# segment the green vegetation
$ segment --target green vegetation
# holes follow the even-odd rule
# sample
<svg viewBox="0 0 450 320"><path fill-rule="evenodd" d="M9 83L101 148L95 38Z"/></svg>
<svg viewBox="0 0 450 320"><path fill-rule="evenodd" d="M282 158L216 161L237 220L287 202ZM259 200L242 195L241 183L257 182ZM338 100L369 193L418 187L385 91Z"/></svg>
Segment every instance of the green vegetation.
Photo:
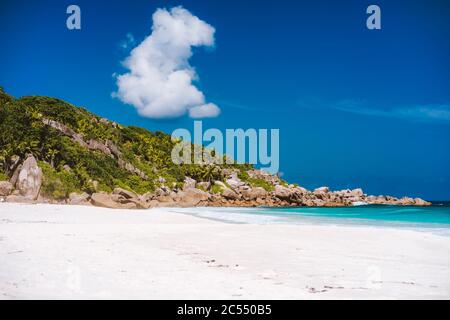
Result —
<svg viewBox="0 0 450 320"><path fill-rule="evenodd" d="M261 187L265 189L265 190L269 192L274 190L275 188L273 185L266 181L262 179L253 178L249 178L248 180L249 184L253 187Z"/></svg>
<svg viewBox="0 0 450 320"><path fill-rule="evenodd" d="M252 166L244 165L176 165L171 161L171 153L174 143L169 135L161 132L151 132L145 129L132 126L122 126L97 116L84 109L55 98L39 96L28 96L17 99L7 94L0 88L0 180L6 180L14 173L9 171L15 155L23 160L27 154L33 154L38 161L44 172L42 191L46 196L57 199L67 197L69 193L74 191L81 192L110 191L116 186L141 194L152 191L161 184L158 178L163 177L166 186L182 186L185 176L201 181L223 180L220 168L237 168L242 171ZM103 144L112 143L120 153L121 165L117 156L109 155L97 150L91 150L76 141L71 137L44 123L47 120L53 120L74 131L87 143L92 139ZM144 174L144 178L125 167L122 163L127 163Z"/></svg>
<svg viewBox="0 0 450 320"><path fill-rule="evenodd" d="M274 190L274 186L265 180L256 178L251 178L246 171L242 170L238 173L238 179L239 177L242 181L247 182L253 187L261 187L265 189L265 190L269 192Z"/></svg>
<svg viewBox="0 0 450 320"><path fill-rule="evenodd" d="M285 186L283 187L288 187L289 184L285 181L281 179L280 180L280 185Z"/></svg>
<svg viewBox="0 0 450 320"><path fill-rule="evenodd" d="M213 185L212 185L211 189L211 193L216 194L221 194L223 192L223 188L219 185L215 184Z"/></svg>
<svg viewBox="0 0 450 320"><path fill-rule="evenodd" d="M0 172L0 181L4 181L9 179L9 177L5 174L2 172Z"/></svg>
<svg viewBox="0 0 450 320"><path fill-rule="evenodd" d="M42 169L44 177L41 189L41 194L49 198L58 199L64 199L68 197L71 192L80 191L79 185L77 177L73 172L67 171L57 171L47 163L40 161L38 164L41 169Z"/></svg>

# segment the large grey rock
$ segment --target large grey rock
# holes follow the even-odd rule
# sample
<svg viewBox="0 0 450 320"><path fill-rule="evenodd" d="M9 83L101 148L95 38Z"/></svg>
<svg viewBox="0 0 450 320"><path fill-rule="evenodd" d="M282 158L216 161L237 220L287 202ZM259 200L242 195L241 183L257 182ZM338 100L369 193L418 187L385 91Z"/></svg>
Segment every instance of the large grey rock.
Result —
<svg viewBox="0 0 450 320"><path fill-rule="evenodd" d="M118 188L114 188L113 193L114 194L120 195L126 198L127 199L138 199L138 197L136 193L126 190L122 188L116 187Z"/></svg>
<svg viewBox="0 0 450 320"><path fill-rule="evenodd" d="M195 188L196 186L196 180L195 180L190 177L188 177L186 176L184 180L184 184L183 189Z"/></svg>
<svg viewBox="0 0 450 320"><path fill-rule="evenodd" d="M80 194L78 193L73 192L69 194L69 204L76 205L84 205L89 204L89 194L85 193L85 192Z"/></svg>
<svg viewBox="0 0 450 320"><path fill-rule="evenodd" d="M222 196L226 199L231 200L236 200L240 199L241 195L236 192L228 188L224 188L222 192Z"/></svg>
<svg viewBox="0 0 450 320"><path fill-rule="evenodd" d="M139 200L142 202L147 203L153 200L154 200L155 196L156 195L150 192L148 192L144 194L139 196Z"/></svg>
<svg viewBox="0 0 450 320"><path fill-rule="evenodd" d="M91 195L91 203L96 206L110 208L118 208L122 207L121 204L120 204L116 202L112 199L111 195L104 193L95 193Z"/></svg>
<svg viewBox="0 0 450 320"><path fill-rule="evenodd" d="M345 198L350 198L355 199L360 198L364 196L363 190L361 188L357 188L357 189L350 190L348 189L344 190L336 191L334 193L341 196Z"/></svg>
<svg viewBox="0 0 450 320"><path fill-rule="evenodd" d="M297 192L303 194L309 193L308 192L308 190L303 187L299 186L295 186L297 187L294 187L296 191Z"/></svg>
<svg viewBox="0 0 450 320"><path fill-rule="evenodd" d="M135 203L131 201L126 203L121 204L119 208L124 209L133 209L140 208L142 207L137 207L139 206Z"/></svg>
<svg viewBox="0 0 450 320"><path fill-rule="evenodd" d="M395 200L395 204L406 205L413 205L415 204L415 200L409 197L402 197L402 198L397 200L396 202Z"/></svg>
<svg viewBox="0 0 450 320"><path fill-rule="evenodd" d="M284 200L288 200L291 198L292 192L289 188L280 185L276 185L275 187L274 194L278 199Z"/></svg>
<svg viewBox="0 0 450 320"><path fill-rule="evenodd" d="M325 186L322 187L318 188L317 187L314 191L314 194L322 194L327 193L329 192L329 188Z"/></svg>
<svg viewBox="0 0 450 320"><path fill-rule="evenodd" d="M258 199L259 198L261 199L266 197L267 196L267 192L264 188L260 187L256 187L251 189L242 191L242 194L245 200L249 200L249 201Z"/></svg>
<svg viewBox="0 0 450 320"><path fill-rule="evenodd" d="M165 206L174 203L174 202L173 198L169 195L158 195L160 196L156 196L155 200L156 200L161 203L164 203ZM153 201L152 199L151 201Z"/></svg>
<svg viewBox="0 0 450 320"><path fill-rule="evenodd" d="M236 172L234 172L230 174L230 178L226 180L227 184L233 189L237 189L242 186L246 184L245 183L241 181L238 177Z"/></svg>
<svg viewBox="0 0 450 320"><path fill-rule="evenodd" d="M415 205L420 206L427 206L431 205L431 203L420 198L415 198L414 201L415 201Z"/></svg>
<svg viewBox="0 0 450 320"><path fill-rule="evenodd" d="M127 199L128 198L124 198L120 200L121 206L121 208L137 208L141 209L148 208L148 207L147 203L141 201L135 198L131 198Z"/></svg>
<svg viewBox="0 0 450 320"><path fill-rule="evenodd" d="M53 120L45 118L42 118L42 122L47 125L52 127L55 129L68 136L72 136L76 134L76 132L70 128L63 124Z"/></svg>
<svg viewBox="0 0 450 320"><path fill-rule="evenodd" d="M13 184L8 181L0 181L0 196L6 196L10 195L13 189Z"/></svg>
<svg viewBox="0 0 450 320"><path fill-rule="evenodd" d="M148 208L152 208L161 206L160 205L160 202L156 200L152 200L148 202Z"/></svg>
<svg viewBox="0 0 450 320"><path fill-rule="evenodd" d="M186 193L184 191L180 191L176 192L172 191L169 195L173 200L173 201L177 202L182 201L182 200L186 195Z"/></svg>
<svg viewBox="0 0 450 320"><path fill-rule="evenodd" d="M163 196L168 196L170 194L170 190L167 187L163 186L159 188L158 187L155 191L155 195L158 197Z"/></svg>
<svg viewBox="0 0 450 320"><path fill-rule="evenodd" d="M42 170L38 167L37 162L33 155L29 155L22 165L17 179L16 186L22 196L35 200L38 197L42 182L43 175L42 174Z"/></svg>
<svg viewBox="0 0 450 320"><path fill-rule="evenodd" d="M6 202L17 203L33 203L34 201L34 200L28 197L27 197L20 195L14 195L12 194L6 197Z"/></svg>
<svg viewBox="0 0 450 320"><path fill-rule="evenodd" d="M140 197L139 197L135 194L126 190L119 188L115 188L113 192L114 193L110 195L111 200L115 202L120 204L120 208L148 208L147 202L146 201L142 201Z"/></svg>
<svg viewBox="0 0 450 320"><path fill-rule="evenodd" d="M112 154L111 151L106 145L99 141L92 139L88 141L88 148L91 150L97 150L107 155L111 155Z"/></svg>
<svg viewBox="0 0 450 320"><path fill-rule="evenodd" d="M303 203L303 202L308 191L306 189L302 188L295 187L291 189L291 193L289 199L290 202L295 203L298 205Z"/></svg>
<svg viewBox="0 0 450 320"><path fill-rule="evenodd" d="M10 183L11 182L13 186L15 186L18 180L19 174L22 167L22 165L20 164L18 165L17 165L15 169L14 168L13 173L10 179Z"/></svg>
<svg viewBox="0 0 450 320"><path fill-rule="evenodd" d="M210 196L210 194L206 192L199 189L193 188L189 188L180 193L181 197L181 199L179 199L180 204L184 206L194 206L199 204L200 202L208 200Z"/></svg>
<svg viewBox="0 0 450 320"><path fill-rule="evenodd" d="M120 158L122 154L118 148L112 141L108 140L106 140L106 145L113 155L117 157L118 158Z"/></svg>
<svg viewBox="0 0 450 320"><path fill-rule="evenodd" d="M362 189L360 188L356 188L358 189L354 189L349 192L351 193L349 193L351 197L362 197L364 194Z"/></svg>

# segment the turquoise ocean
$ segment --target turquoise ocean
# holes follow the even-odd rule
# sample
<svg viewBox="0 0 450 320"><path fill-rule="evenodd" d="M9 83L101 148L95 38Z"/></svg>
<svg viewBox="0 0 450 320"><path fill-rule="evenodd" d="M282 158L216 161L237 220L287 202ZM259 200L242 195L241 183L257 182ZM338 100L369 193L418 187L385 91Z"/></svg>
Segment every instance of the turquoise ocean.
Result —
<svg viewBox="0 0 450 320"><path fill-rule="evenodd" d="M432 231L442 234L450 235L450 202L436 202L431 206L424 207L410 206L368 205L345 207L332 207L334 208L311 207L267 208L268 207L248 208L227 207L215 208L208 207L198 208L174 208L172 211L188 214L200 217L232 223L273 224L283 223L284 224L351 225L418 229Z"/></svg>

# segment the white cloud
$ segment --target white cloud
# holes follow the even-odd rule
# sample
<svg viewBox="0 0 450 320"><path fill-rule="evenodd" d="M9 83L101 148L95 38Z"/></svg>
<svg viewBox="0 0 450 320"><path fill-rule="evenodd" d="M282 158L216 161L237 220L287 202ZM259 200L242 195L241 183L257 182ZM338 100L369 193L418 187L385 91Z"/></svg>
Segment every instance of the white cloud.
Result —
<svg viewBox="0 0 450 320"><path fill-rule="evenodd" d="M117 77L118 91L113 94L125 103L133 105L141 116L152 118L167 118L183 116L187 111L193 117L207 117L216 116L220 113L220 109L212 103L206 103L204 95L191 83L198 78L195 70L189 63L189 59L192 55L192 46L213 46L215 29L211 26L198 18L182 7L175 7L169 10L163 9L157 9L153 15L152 33L141 43L131 51L130 56L125 60L124 65L130 71Z"/></svg>
<svg viewBox="0 0 450 320"><path fill-rule="evenodd" d="M430 122L428 121L449 122L450 120L450 105L446 104L434 105L425 105L405 107L396 107L388 109L382 109L366 107L363 103L357 101L347 100L334 106L335 109L342 111L365 115L387 117L412 120Z"/></svg>
<svg viewBox="0 0 450 320"><path fill-rule="evenodd" d="M216 105L212 103L197 106L189 109L189 116L193 118L201 118L212 117L216 117L220 114L220 110Z"/></svg>
<svg viewBox="0 0 450 320"><path fill-rule="evenodd" d="M450 105L426 105L424 106L420 106L409 108L398 108L394 110L396 115L400 117L405 117L420 120L429 120L446 121L450 121Z"/></svg>

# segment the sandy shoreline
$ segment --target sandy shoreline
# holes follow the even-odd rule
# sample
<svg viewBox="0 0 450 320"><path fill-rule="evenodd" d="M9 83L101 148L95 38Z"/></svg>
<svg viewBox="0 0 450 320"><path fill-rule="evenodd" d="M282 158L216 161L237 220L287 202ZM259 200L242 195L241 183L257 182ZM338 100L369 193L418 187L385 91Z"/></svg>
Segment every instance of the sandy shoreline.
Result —
<svg viewBox="0 0 450 320"><path fill-rule="evenodd" d="M450 238L425 232L380 228L341 226L228 224L171 212L162 208L138 211L77 206L31 205L0 203L0 299L41 299L45 298L72 299L86 298L189 299L338 299L388 298L450 299Z"/></svg>

